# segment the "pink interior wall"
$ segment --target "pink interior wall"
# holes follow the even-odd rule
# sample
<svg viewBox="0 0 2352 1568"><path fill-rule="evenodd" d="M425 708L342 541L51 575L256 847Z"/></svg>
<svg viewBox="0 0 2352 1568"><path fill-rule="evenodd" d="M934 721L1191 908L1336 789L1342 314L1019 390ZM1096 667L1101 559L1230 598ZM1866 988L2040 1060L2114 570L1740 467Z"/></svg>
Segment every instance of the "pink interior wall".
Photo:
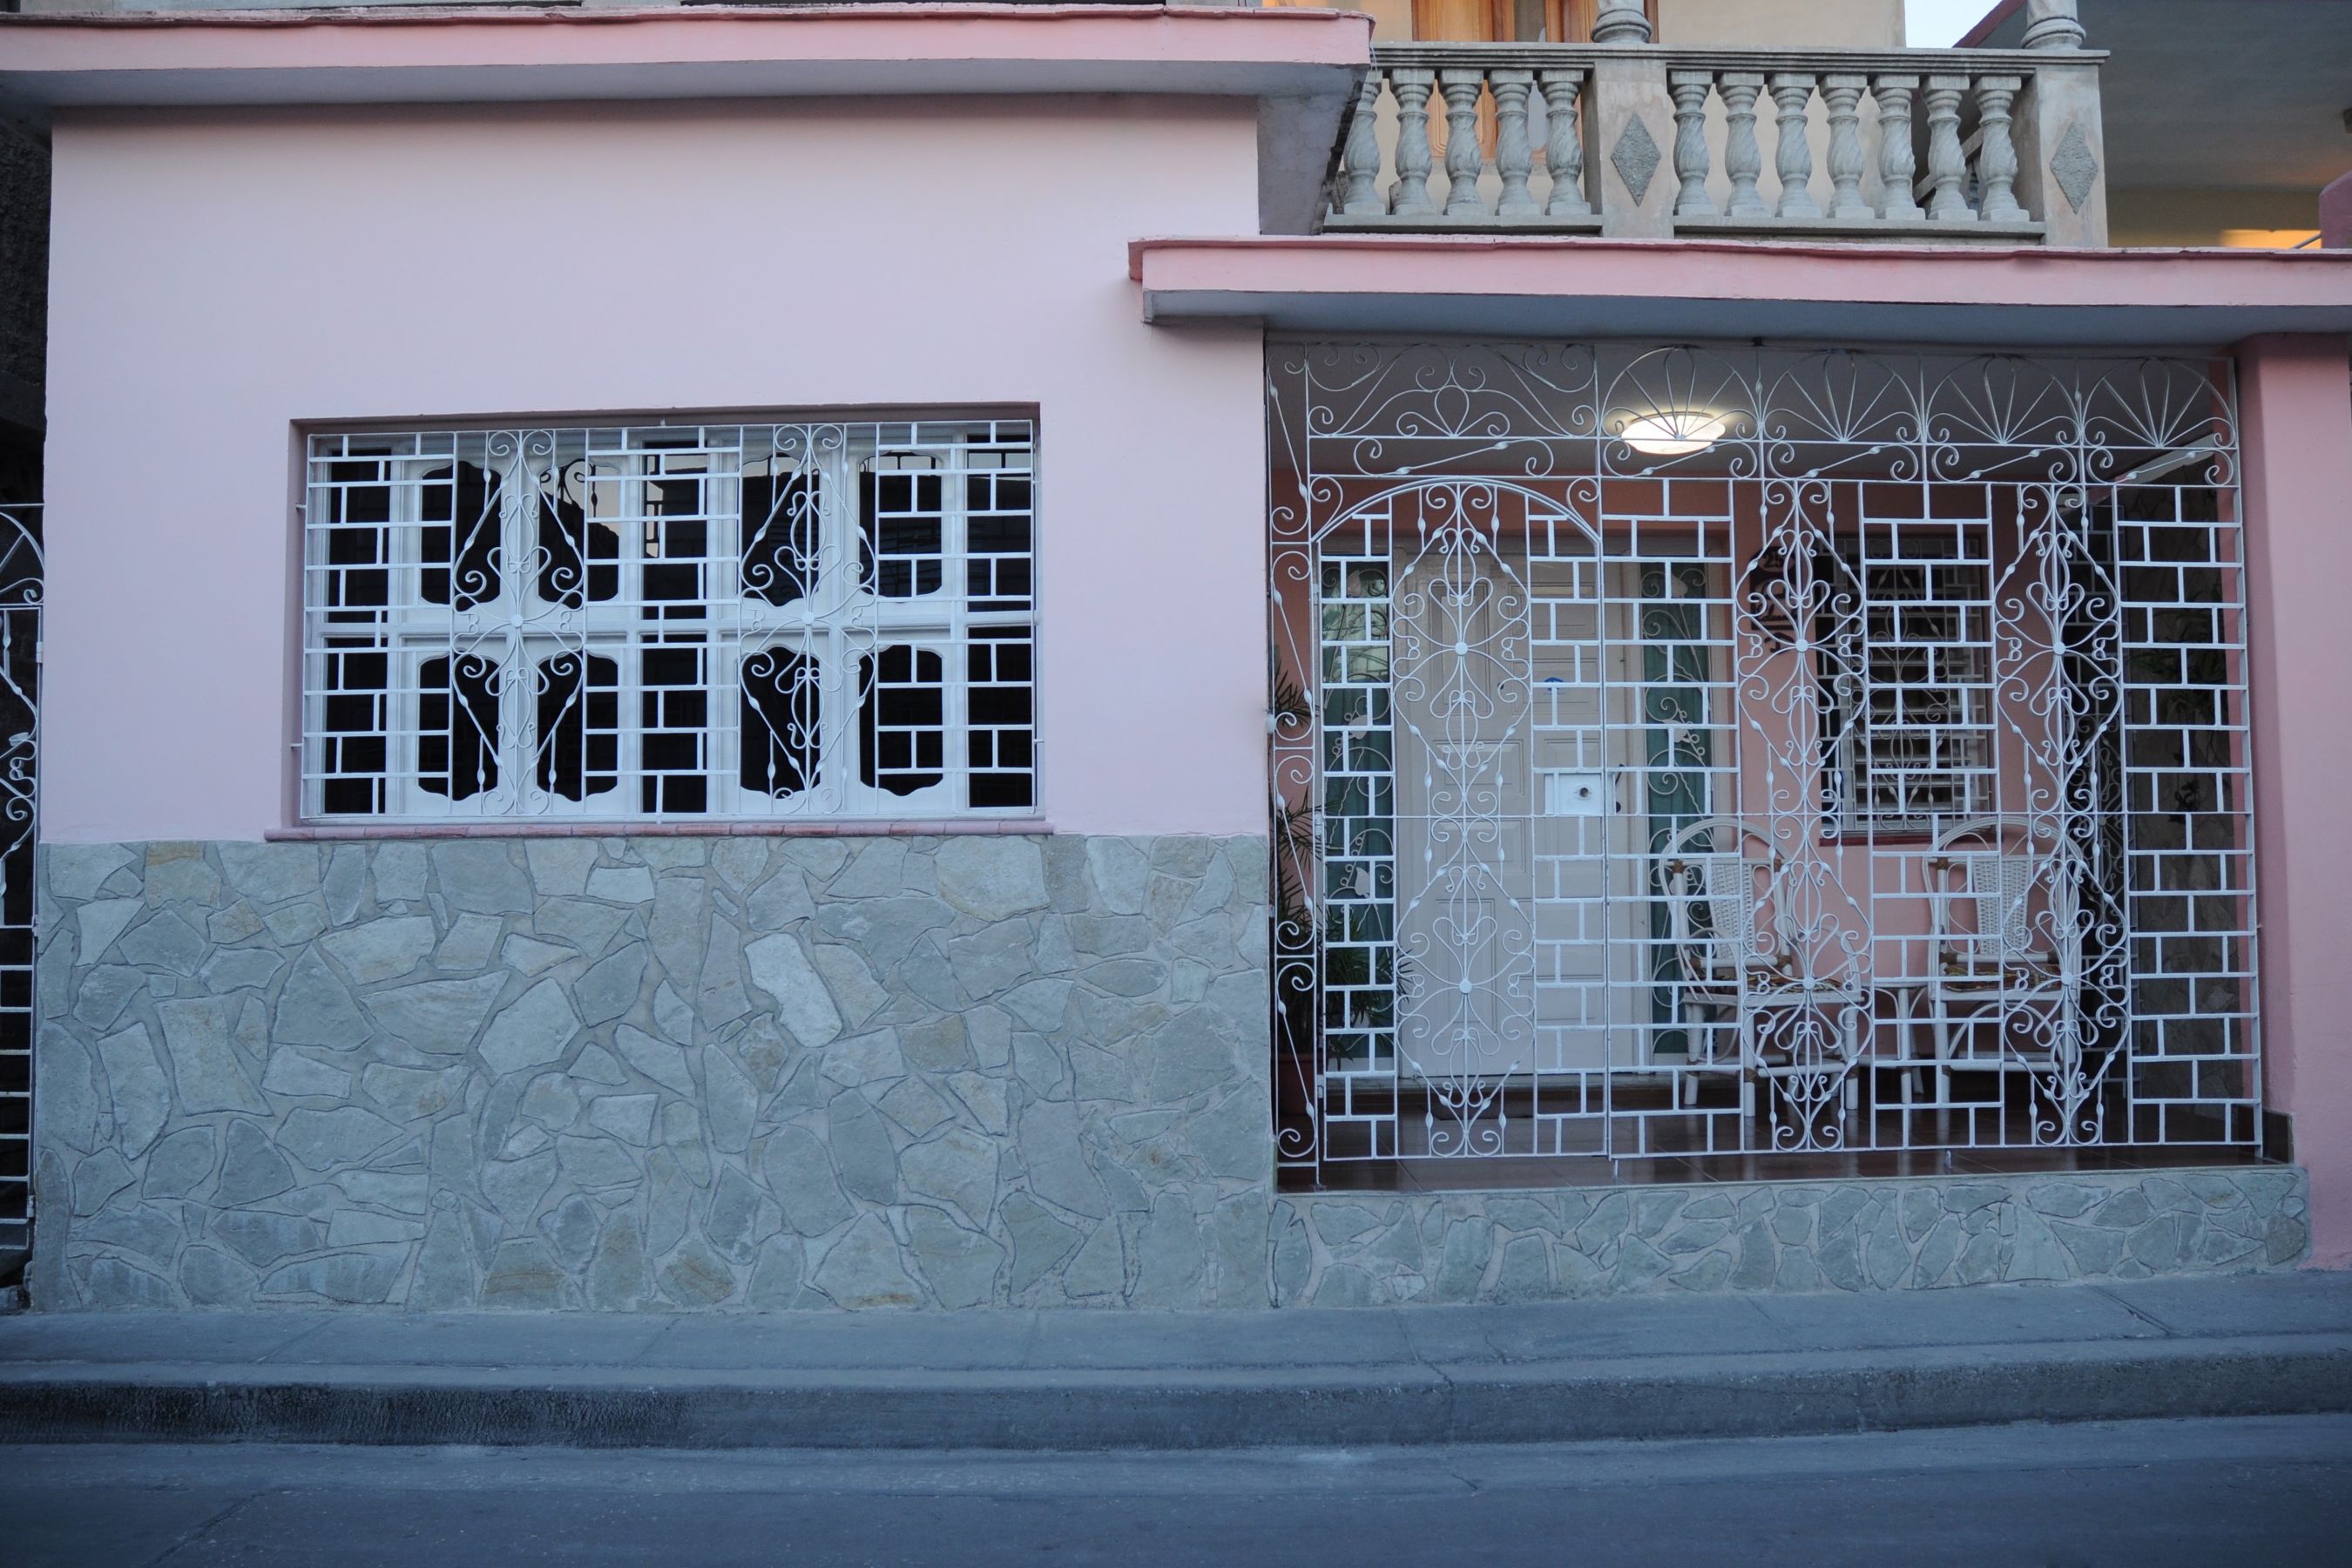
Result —
<svg viewBox="0 0 2352 1568"><path fill-rule="evenodd" d="M328 110L148 118L59 117L56 129L48 443L48 570L42 836L53 841L256 837L288 821L295 422L878 406L1035 405L1040 418L1040 696L1045 815L1063 832L1265 832L1262 355L1254 328L1152 329L1141 324L1123 247L1146 231L1249 232L1256 226L1255 105L1235 100L979 100L416 111Z"/></svg>
<svg viewBox="0 0 2352 1568"><path fill-rule="evenodd" d="M2263 1039L2268 1104L2293 1116L2295 1158L2310 1170L2314 1267L2352 1266L2352 969L2346 957L2352 929L2352 841L2343 809L2346 781L2352 778L2352 743L2342 651L2344 585L2352 582L2352 366L2343 337L2256 338L2239 350L2249 552L2249 597Z"/></svg>

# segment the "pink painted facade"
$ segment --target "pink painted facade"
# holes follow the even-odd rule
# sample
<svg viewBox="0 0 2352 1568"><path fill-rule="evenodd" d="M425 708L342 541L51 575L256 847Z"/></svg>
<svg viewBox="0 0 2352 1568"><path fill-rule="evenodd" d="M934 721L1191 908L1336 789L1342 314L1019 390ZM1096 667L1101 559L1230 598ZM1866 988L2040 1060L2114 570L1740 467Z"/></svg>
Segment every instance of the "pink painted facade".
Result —
<svg viewBox="0 0 2352 1568"><path fill-rule="evenodd" d="M0 27L0 83L52 105L54 153L41 839L52 847L280 838L300 834L303 440L312 430L504 421L611 425L741 414L942 409L1037 421L1037 801L1019 830L1073 836L1263 837L1271 799L1307 800L1268 777L1268 333L1352 340L1513 334L2234 354L2239 367L2265 1098L2310 1175L2312 1265L2352 1266L2352 997L2341 956L2352 927L2352 850L2336 806L2352 749L2335 650L2352 562L2352 254L2056 251L2009 245L1308 233L1342 107L1370 53L1367 19L1337 13L901 6L833 12L583 12L307 23L252 16ZM1876 938L1918 975L1933 965L1918 870L1836 849L1887 914Z"/></svg>
<svg viewBox="0 0 2352 1568"><path fill-rule="evenodd" d="M2240 360L2248 442L2246 482L2253 594L2249 608L2263 947L2263 1023L2272 1104L2294 1118L2296 1158L2313 1172L2314 1266L2352 1265L2352 1049L2347 1049L2345 1021L2352 1004L2344 939L2352 927L2352 860L2331 820L2340 812L2340 781L2352 764L2352 734L2333 636L2342 600L2336 587L2352 559L2352 399L2347 397L2342 338L2263 338L2243 344Z"/></svg>
<svg viewBox="0 0 2352 1568"><path fill-rule="evenodd" d="M1128 237L1176 214L1211 232L1255 224L1254 115L1214 100L1146 100L1115 103L845 104L301 113L128 121L66 118L58 127L51 503L59 517L152 517L158 492L179 492L169 523L138 540L60 526L50 561L47 819L52 841L257 837L290 819L295 526L287 486L301 425L444 418L950 406L1035 410L1049 476L1043 519L1041 723L1050 741L1042 814L1064 832L1248 832L1259 818L1261 655L1239 639L1213 639L1181 663L1160 654L1186 634L1184 605L1256 602L1263 476L1257 336L1246 328L1151 332L1117 265ZM629 197L596 197L551 266L548 212L575 193L647 193L647 222L628 219ZM433 211L465 258L420 252L415 212ZM168 792L152 787L156 755L210 758ZM952 142L960 163L1018 179L939 179L939 149ZM125 621L208 657L161 662ZM152 265L159 244L184 258L165 286Z"/></svg>

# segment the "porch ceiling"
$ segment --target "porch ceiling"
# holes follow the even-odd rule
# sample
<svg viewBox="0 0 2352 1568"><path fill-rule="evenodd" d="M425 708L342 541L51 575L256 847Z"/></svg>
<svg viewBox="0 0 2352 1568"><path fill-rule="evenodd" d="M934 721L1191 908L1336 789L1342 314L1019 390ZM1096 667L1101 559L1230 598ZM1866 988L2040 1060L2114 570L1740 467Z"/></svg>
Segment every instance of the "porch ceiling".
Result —
<svg viewBox="0 0 2352 1568"><path fill-rule="evenodd" d="M1283 330L1586 338L1777 339L1892 343L2212 349L2271 332L2352 333L2352 253L2193 250L2056 251L1942 246L1882 247L1448 237L1410 239L1387 236L1139 240L1130 246L1129 276L1139 284L1145 321L1248 320Z"/></svg>
<svg viewBox="0 0 2352 1568"><path fill-rule="evenodd" d="M2330 0L2081 0L2080 14L2093 46L2107 52L2102 88L2110 189L2208 187L2315 191L2352 168L2352 148L2341 115L2352 106L2352 4ZM1969 35L1967 47L2008 47L2021 43L2025 19L2020 4L1999 8Z"/></svg>

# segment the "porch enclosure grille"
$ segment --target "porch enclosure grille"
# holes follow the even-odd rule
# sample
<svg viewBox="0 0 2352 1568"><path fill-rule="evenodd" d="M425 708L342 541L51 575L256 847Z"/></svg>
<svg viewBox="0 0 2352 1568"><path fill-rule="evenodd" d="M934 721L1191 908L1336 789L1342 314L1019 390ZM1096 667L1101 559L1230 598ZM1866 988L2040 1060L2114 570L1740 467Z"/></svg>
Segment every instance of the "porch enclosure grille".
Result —
<svg viewBox="0 0 2352 1568"><path fill-rule="evenodd" d="M563 819L589 821L1025 814L1034 809L1033 427L1027 421L949 418L766 425L706 424L314 435L310 439L306 508L303 814L311 819Z"/></svg>
<svg viewBox="0 0 2352 1568"><path fill-rule="evenodd" d="M37 505L0 507L0 1251L21 1249L29 1244L32 1203L30 1180L35 944L34 871L39 670L43 582L41 510Z"/></svg>
<svg viewBox="0 0 2352 1568"><path fill-rule="evenodd" d="M2260 1099L2233 385L2222 362L1690 346L1278 342L1269 354L1276 1129L1284 1165L1507 1156L1644 1159L2254 1143Z"/></svg>

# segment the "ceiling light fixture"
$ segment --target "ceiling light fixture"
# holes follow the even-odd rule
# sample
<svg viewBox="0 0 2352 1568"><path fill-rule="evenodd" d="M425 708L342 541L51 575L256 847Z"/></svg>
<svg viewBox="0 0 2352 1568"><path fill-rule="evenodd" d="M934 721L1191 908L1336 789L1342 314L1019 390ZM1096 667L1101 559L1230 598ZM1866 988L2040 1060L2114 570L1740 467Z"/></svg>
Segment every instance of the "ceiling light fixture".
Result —
<svg viewBox="0 0 2352 1568"><path fill-rule="evenodd" d="M1632 419L1622 431L1622 439L1636 451L1656 457L1681 457L1704 452L1724 437L1729 421L1726 417L1696 410L1669 410Z"/></svg>

